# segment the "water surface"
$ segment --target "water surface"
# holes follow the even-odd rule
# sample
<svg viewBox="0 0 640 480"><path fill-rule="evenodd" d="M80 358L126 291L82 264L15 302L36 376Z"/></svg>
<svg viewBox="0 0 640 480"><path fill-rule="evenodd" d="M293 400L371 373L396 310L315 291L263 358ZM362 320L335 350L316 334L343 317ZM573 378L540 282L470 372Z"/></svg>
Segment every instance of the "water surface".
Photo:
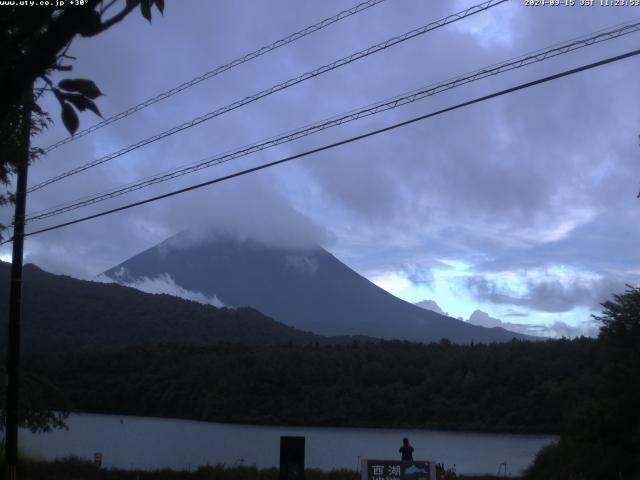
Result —
<svg viewBox="0 0 640 480"><path fill-rule="evenodd" d="M168 419L89 414L73 414L66 420L70 430L37 435L21 430L20 445L27 453L42 458L51 459L74 455L91 459L96 451L103 453L103 467L159 469L163 468L190 469L207 464L233 464L255 465L261 468L279 466L279 436L284 435L306 436L306 467L327 470L341 468L358 469L360 458L395 459L403 437L407 435L415 448L415 460L430 460L456 466L458 473L495 474L502 462L507 462L508 472L514 475L522 472L542 447L556 439L551 435L488 434L426 430L409 430L353 428L293 427L238 425Z"/></svg>

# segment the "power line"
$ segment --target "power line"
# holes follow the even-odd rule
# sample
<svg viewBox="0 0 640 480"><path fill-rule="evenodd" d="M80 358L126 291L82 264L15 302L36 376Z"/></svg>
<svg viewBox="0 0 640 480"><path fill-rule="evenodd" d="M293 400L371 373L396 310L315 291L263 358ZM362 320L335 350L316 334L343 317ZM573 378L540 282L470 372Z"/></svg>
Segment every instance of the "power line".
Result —
<svg viewBox="0 0 640 480"><path fill-rule="evenodd" d="M290 35L242 56L177 86L169 90L159 94L89 127L59 141L45 148L43 152L47 153L63 145L85 136L112 123L127 117L145 108L168 98L178 93L235 67L255 59L269 52L296 41L353 15L354 15L387 0L369 0L341 12L331 17L326 18L315 24L298 31Z"/></svg>
<svg viewBox="0 0 640 480"><path fill-rule="evenodd" d="M27 233L23 236L30 236L54 230L139 206L224 181L251 173L350 143L354 142L436 116L481 102L554 80L635 56L640 54L640 48L629 52L568 70L509 88L443 109L398 123L344 140L310 150L278 160L244 170L174 191L84 217ZM13 238L0 243L0 245L10 242Z"/></svg>
<svg viewBox="0 0 640 480"><path fill-rule="evenodd" d="M405 33L342 58L333 62L249 96L165 131L126 147L120 150L58 175L31 187L28 191L30 193L63 179L109 161L154 142L212 119L223 114L310 79L321 75L418 36L504 3L509 0L489 0L482 3Z"/></svg>
<svg viewBox="0 0 640 480"><path fill-rule="evenodd" d="M187 166L163 172L122 186L85 197L51 208L30 214L27 218L29 222L54 216L107 200L188 174L242 157L337 126L399 107L462 85L546 60L575 50L640 31L640 20L634 23L624 24L612 30L601 31L594 35L556 45L551 48L543 49L457 77L422 88L366 107L307 126L221 154L216 155Z"/></svg>

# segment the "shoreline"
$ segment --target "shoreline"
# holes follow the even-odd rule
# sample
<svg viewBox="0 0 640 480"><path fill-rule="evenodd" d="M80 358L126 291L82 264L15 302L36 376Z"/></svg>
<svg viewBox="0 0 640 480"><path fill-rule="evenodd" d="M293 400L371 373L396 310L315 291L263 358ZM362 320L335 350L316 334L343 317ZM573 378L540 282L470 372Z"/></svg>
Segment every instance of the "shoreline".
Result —
<svg viewBox="0 0 640 480"><path fill-rule="evenodd" d="M359 429L368 429L373 430L378 429L404 431L410 430L417 431L429 431L455 433L491 434L500 435L539 436L552 436L559 437L560 433L541 429L503 429L497 428L493 429L461 425L457 427L437 425L425 425L417 426L409 424L405 425L390 425L382 423L378 424L346 423L288 423L281 423L276 420L264 419L264 421L249 418L236 420L227 418L221 419L204 419L183 417L142 415L133 413L90 412L70 410L64 413L76 415L104 415L114 417L127 417L151 419L174 420L239 426L262 427L301 428Z"/></svg>

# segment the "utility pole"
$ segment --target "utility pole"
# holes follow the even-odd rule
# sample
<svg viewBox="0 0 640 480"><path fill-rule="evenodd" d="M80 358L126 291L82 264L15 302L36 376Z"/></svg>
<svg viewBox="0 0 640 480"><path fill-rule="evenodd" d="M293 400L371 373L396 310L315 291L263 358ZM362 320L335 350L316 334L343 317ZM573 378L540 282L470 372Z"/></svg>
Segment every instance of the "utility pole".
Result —
<svg viewBox="0 0 640 480"><path fill-rule="evenodd" d="M21 157L17 163L17 175L15 203L10 291L8 341L7 372L6 425L5 445L6 451L6 480L17 480L18 434L19 412L19 375L21 303L23 260L24 231L27 189L27 177L30 152L31 112L31 106L33 99L33 92L31 88L22 107L19 138L21 143L19 151Z"/></svg>

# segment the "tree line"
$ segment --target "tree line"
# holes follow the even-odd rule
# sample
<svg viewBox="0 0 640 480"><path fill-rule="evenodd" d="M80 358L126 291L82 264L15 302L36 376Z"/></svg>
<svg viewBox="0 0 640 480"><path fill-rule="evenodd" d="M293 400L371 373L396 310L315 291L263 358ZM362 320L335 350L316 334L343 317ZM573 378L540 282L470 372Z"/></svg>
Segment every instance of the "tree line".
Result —
<svg viewBox="0 0 640 480"><path fill-rule="evenodd" d="M515 341L503 344L454 345L447 341L430 344L390 341L375 343L353 342L349 345L324 345L313 343L305 345L249 346L226 344L205 347L176 345L166 345L96 353L36 354L24 358L25 368L56 385L62 395L48 406L53 409L103 413L185 418L197 420L265 424L437 428L491 431L534 432L557 432L562 419L594 388L598 374L599 345L594 339L582 339L535 342Z"/></svg>

